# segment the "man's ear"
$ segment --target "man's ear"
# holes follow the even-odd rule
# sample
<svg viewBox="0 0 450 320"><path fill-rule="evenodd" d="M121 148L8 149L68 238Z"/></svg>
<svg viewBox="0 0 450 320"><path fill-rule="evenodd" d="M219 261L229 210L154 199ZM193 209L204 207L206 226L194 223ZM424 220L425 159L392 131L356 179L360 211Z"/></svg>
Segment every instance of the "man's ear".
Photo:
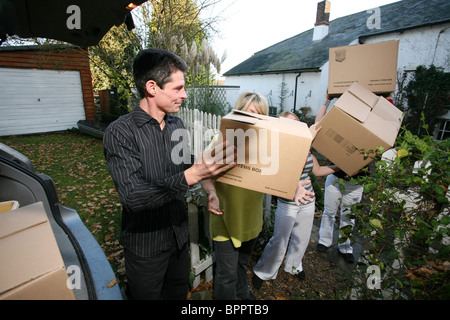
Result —
<svg viewBox="0 0 450 320"><path fill-rule="evenodd" d="M150 80L146 82L146 91L148 95L152 96L152 97L156 95L156 89L157 85L155 81L154 80Z"/></svg>

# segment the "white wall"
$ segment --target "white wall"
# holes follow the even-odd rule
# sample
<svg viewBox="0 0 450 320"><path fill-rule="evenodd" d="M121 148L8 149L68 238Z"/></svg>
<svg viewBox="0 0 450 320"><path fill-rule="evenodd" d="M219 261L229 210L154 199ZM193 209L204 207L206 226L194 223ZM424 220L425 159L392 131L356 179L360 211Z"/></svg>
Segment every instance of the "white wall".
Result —
<svg viewBox="0 0 450 320"><path fill-rule="evenodd" d="M240 94L240 87L238 86L226 86L226 90L225 88L227 102L230 104L231 108L233 108Z"/></svg>
<svg viewBox="0 0 450 320"><path fill-rule="evenodd" d="M399 47L398 70L404 70L405 67L416 67L420 65L430 66L432 63L436 66L443 67L445 72L450 72L450 22L442 25L425 27L409 30L402 32L396 32L367 38L366 43L373 43L394 40L400 40Z"/></svg>
<svg viewBox="0 0 450 320"><path fill-rule="evenodd" d="M442 67L445 72L450 72L450 23L440 25L424 27L402 32L397 32L368 38L365 43L373 43L394 40L400 40L399 47L399 53L397 70L401 75L405 70L414 70L417 66L422 65L429 67L432 64L438 67ZM441 118L446 119L450 119L450 112Z"/></svg>
<svg viewBox="0 0 450 320"><path fill-rule="evenodd" d="M309 115L315 115L317 112L324 99L324 95L326 88L326 84L323 90L321 87L321 73L319 72L310 73L302 73L298 80L297 106L295 107L298 109L302 107L307 107L311 108Z"/></svg>
<svg viewBox="0 0 450 320"><path fill-rule="evenodd" d="M267 98L270 106L278 106L279 102L278 97L280 93L280 86L282 81L282 77L278 74L267 74L265 75L248 75L227 77L225 82L227 86L232 85L230 86L236 85L240 87L239 91L239 95L245 92L250 91L255 91L261 94ZM285 83L289 83L289 79L285 79Z"/></svg>
<svg viewBox="0 0 450 320"><path fill-rule="evenodd" d="M289 73L287 74L246 75L240 76L231 76L226 78L226 86L240 86L239 95L247 91L254 91L258 92L267 98L270 106L277 107L277 111L280 112L280 107L281 85L284 81L286 92L283 111L294 109L294 102L295 88L297 73ZM313 110L318 110L317 104L322 103L325 91L321 92L320 87L320 73L302 73L297 80L297 92L296 109L303 107L309 107ZM230 102L233 106L236 100Z"/></svg>
<svg viewBox="0 0 450 320"><path fill-rule="evenodd" d="M420 65L428 66L432 64L436 66L443 67L445 72L450 72L450 22L436 26L432 26L375 36L364 39L365 43L373 43L394 40L400 40L399 46L398 69L401 73L406 68L416 67ZM321 73L303 73L298 80L297 102L296 109L304 106L308 106L312 109L310 115L315 115L322 104L324 100L328 82L328 61L321 68ZM239 92L250 91L258 91L270 100L272 106L279 107L279 100L282 78L282 74L267 74L260 75L230 76L226 77L226 85L231 85L240 86ZM285 105L285 110L292 110L294 105L295 79L296 73L285 74L284 80L287 84L288 93ZM357 44L356 40L347 45ZM311 97L307 96L311 90Z"/></svg>

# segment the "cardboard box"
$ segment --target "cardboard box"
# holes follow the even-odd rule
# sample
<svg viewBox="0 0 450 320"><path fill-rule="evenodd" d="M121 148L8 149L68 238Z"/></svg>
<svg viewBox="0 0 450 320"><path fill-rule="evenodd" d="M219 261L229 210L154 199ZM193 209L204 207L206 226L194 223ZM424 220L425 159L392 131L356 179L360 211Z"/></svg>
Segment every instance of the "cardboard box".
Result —
<svg viewBox="0 0 450 320"><path fill-rule="evenodd" d="M336 96L342 94L353 82L357 82L364 86L374 93L385 93L394 92L396 87L398 53L399 41L388 41L378 43L346 46L338 47L329 49L329 71L328 94L331 96Z"/></svg>
<svg viewBox="0 0 450 320"><path fill-rule="evenodd" d="M19 207L19 203L17 201L13 200L9 201L0 202L0 213L1 213L17 209Z"/></svg>
<svg viewBox="0 0 450 320"><path fill-rule="evenodd" d="M351 176L355 174L367 165L374 159L370 157L365 157L361 150L375 150L380 145L386 150L394 145L403 117L402 112L387 100L374 94L358 83L354 83L335 103L318 125L322 126L311 146L339 167L346 173Z"/></svg>
<svg viewBox="0 0 450 320"><path fill-rule="evenodd" d="M294 194L311 146L312 136L308 127L305 123L285 118L277 118L241 111L235 110L221 119L221 125L220 129L223 140L233 141L237 147L237 166L219 177L217 181L252 190L285 198L293 198Z"/></svg>
<svg viewBox="0 0 450 320"><path fill-rule="evenodd" d="M44 208L41 201L18 209L0 214L0 255L1 259L0 268L0 299L17 300L51 300L74 299L73 291L67 285L68 278L62 257Z"/></svg>

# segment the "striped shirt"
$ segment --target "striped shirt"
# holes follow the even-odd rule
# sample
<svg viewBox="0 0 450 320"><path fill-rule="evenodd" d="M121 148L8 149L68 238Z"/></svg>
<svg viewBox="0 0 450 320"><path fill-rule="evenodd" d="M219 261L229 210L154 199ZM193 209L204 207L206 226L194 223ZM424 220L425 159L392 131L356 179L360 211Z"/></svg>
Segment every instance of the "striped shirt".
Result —
<svg viewBox="0 0 450 320"><path fill-rule="evenodd" d="M314 165L314 163L313 159L310 152L309 154L302 172L300 179L300 181L305 181L310 180L310 178L309 174L312 170ZM308 191L313 192L314 192L312 185L313 184L309 184L303 187ZM292 199L288 199L280 198L283 202L294 203L295 203ZM314 199L314 196L310 197Z"/></svg>
<svg viewBox="0 0 450 320"><path fill-rule="evenodd" d="M165 126L162 131L158 122L139 107L110 124L104 135L104 152L108 168L117 189L122 206L122 225L120 237L120 242L127 250L144 257L149 257L169 249L174 235L180 248L187 242L189 229L188 218L184 197L189 188L183 172L193 164L188 141L186 135L172 142L172 138L180 135L173 134L178 129L185 131L184 125L180 119L171 115L165 115ZM178 157L183 154L187 149L185 161L172 161L172 153L173 149Z"/></svg>

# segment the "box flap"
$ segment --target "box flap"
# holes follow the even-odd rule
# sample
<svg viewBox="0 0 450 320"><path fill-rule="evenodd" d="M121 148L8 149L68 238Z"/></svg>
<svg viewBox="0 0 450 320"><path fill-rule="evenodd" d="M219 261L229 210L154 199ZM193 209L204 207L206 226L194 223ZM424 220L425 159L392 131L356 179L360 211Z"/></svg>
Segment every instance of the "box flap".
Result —
<svg viewBox="0 0 450 320"><path fill-rule="evenodd" d="M379 98L373 109L372 113L376 115L381 118L399 131L403 118L403 112L393 105L393 104L383 97L379 97Z"/></svg>
<svg viewBox="0 0 450 320"><path fill-rule="evenodd" d="M370 115L364 124L364 127L373 132L381 139L385 142L391 147L394 145L398 132L400 128L403 117L403 113L398 109L391 103L383 97L379 97L379 99Z"/></svg>
<svg viewBox="0 0 450 320"><path fill-rule="evenodd" d="M245 115L250 117L262 120L268 120L266 119L270 116L267 116L251 112L240 110L233 109L232 113Z"/></svg>
<svg viewBox="0 0 450 320"><path fill-rule="evenodd" d="M230 113L226 115L221 119L224 120L224 119L227 120L237 121L239 122L253 125L256 124L257 120L256 118L248 117L233 113Z"/></svg>
<svg viewBox="0 0 450 320"><path fill-rule="evenodd" d="M362 104L360 100L350 92L345 92L334 105L332 108L336 107L340 109L358 121L362 123L366 120L372 110L370 106L366 104Z"/></svg>
<svg viewBox="0 0 450 320"><path fill-rule="evenodd" d="M374 134L383 141L391 147L394 145L398 133L398 129L389 122L387 122L383 119L375 114L371 114L368 118L364 124L364 127Z"/></svg>
<svg viewBox="0 0 450 320"><path fill-rule="evenodd" d="M368 89L361 84L357 82L353 82L351 86L346 90L351 93L367 105L373 107L377 101L378 100L378 96L373 93Z"/></svg>
<svg viewBox="0 0 450 320"><path fill-rule="evenodd" d="M363 124L367 120L378 100L378 96L374 94L369 90L363 86L356 82L354 82L342 95L335 103L334 106L336 106Z"/></svg>
<svg viewBox="0 0 450 320"><path fill-rule="evenodd" d="M0 239L1 239L15 233L17 233L47 221L47 217L42 202L38 202L31 205L27 206L11 211L5 212L0 215Z"/></svg>
<svg viewBox="0 0 450 320"><path fill-rule="evenodd" d="M271 120L276 119L276 118L268 116L240 110L233 110L232 112L221 118L223 119L227 119L244 123L251 124L253 125L257 123L258 120Z"/></svg>
<svg viewBox="0 0 450 320"><path fill-rule="evenodd" d="M303 122L290 119L282 117L278 118L274 118L278 121L275 122L274 128L284 132L288 134L297 135L303 136L303 137L311 139L313 138L310 130L307 124Z"/></svg>

